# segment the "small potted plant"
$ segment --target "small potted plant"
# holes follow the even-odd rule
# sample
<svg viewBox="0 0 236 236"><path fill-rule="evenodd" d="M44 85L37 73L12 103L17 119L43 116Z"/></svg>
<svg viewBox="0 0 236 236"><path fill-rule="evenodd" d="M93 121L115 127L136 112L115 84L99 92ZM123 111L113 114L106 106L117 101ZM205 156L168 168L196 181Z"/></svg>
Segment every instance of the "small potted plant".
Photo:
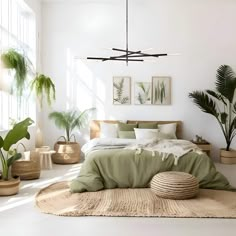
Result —
<svg viewBox="0 0 236 236"><path fill-rule="evenodd" d="M230 66L226 65L222 65L217 69L216 82L216 91L208 90L204 92L200 91L195 91L189 94L189 97L192 98L194 103L204 112L213 115L216 119L223 133L226 143L226 147L221 149L221 162L227 164L236 164L236 151L229 149L232 141L236 135L236 101L234 96L236 87L236 75Z"/></svg>
<svg viewBox="0 0 236 236"><path fill-rule="evenodd" d="M96 108L89 108L91 109L87 109L82 112L80 112L76 110L73 111L59 112L56 111L49 114L49 118L53 120L54 120L56 126L60 129L66 130L65 131L65 136L58 137L64 139L64 141L57 141L54 146L54 151L55 149L56 153L52 155L52 161L57 164L67 164L78 163L80 159L80 147L79 143L77 143L75 139L75 135L71 132L76 128L81 129L85 124L86 123L88 118L88 114ZM72 138L74 138L74 141L71 141Z"/></svg>
<svg viewBox="0 0 236 236"><path fill-rule="evenodd" d="M1 135L0 138L0 157L2 168L0 179L0 196L14 195L14 194L18 193L19 189L20 179L18 178L10 177L9 174L9 169L12 164L17 160L21 158L21 153L18 153L16 149L12 148L12 145L16 144L16 143L24 138L29 139L30 139L30 135L28 131L28 126L29 126L33 123L33 119L27 118L26 119L20 122L15 124L13 128L6 134L6 135L4 139Z"/></svg>

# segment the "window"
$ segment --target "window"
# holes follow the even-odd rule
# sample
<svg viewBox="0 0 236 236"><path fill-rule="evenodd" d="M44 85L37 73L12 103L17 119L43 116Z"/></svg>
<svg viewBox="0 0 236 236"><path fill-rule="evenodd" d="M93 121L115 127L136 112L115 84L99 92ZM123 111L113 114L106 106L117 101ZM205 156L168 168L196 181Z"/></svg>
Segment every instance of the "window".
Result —
<svg viewBox="0 0 236 236"><path fill-rule="evenodd" d="M0 53L4 52L7 48L13 48L27 56L35 69L36 57L36 26L34 13L30 10L23 0L0 0ZM14 75L11 71L7 69L3 69L1 65L0 72L0 130L4 130L9 129L12 121L18 121L23 119L27 117L31 117L35 121L36 112L36 108L35 103L29 96L29 91L24 91L23 97L18 97L7 92L14 77Z"/></svg>

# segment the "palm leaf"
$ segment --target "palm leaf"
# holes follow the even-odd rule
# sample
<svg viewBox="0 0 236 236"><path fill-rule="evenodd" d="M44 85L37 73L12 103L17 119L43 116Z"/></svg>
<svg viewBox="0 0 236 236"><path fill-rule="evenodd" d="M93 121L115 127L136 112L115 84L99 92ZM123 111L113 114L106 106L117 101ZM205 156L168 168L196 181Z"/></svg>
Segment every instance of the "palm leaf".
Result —
<svg viewBox="0 0 236 236"><path fill-rule="evenodd" d="M218 117L218 113L216 109L216 105L214 101L206 94L203 92L197 91L193 91L195 92L189 93L189 97L193 99L193 101L203 112L211 114L216 117Z"/></svg>
<svg viewBox="0 0 236 236"><path fill-rule="evenodd" d="M227 65L223 65L218 68L216 78L216 88L219 93L229 100L230 103L232 103L236 86L236 76L231 67Z"/></svg>

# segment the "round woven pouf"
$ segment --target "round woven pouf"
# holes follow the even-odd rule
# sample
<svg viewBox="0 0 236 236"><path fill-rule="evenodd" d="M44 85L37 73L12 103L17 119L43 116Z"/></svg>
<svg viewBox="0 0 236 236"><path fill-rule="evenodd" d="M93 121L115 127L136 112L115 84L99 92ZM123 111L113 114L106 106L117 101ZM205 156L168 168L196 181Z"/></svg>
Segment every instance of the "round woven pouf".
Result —
<svg viewBox="0 0 236 236"><path fill-rule="evenodd" d="M160 197L169 199L182 200L192 198L196 196L198 192L199 188L199 184L197 178L190 174L183 172L167 171L169 172L162 172L155 175L152 179L150 185L151 189L154 193Z"/></svg>

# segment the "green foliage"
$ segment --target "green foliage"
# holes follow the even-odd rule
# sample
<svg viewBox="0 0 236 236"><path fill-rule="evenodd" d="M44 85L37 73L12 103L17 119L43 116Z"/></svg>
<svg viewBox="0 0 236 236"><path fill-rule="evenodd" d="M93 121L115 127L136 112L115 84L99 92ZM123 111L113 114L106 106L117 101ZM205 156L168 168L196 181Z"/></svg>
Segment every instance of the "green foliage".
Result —
<svg viewBox="0 0 236 236"><path fill-rule="evenodd" d="M145 87L145 84L143 82L139 82L138 84L137 82L137 86L141 89L141 92L138 93L137 100L138 100L140 104L144 104L148 101L150 101L150 86Z"/></svg>
<svg viewBox="0 0 236 236"><path fill-rule="evenodd" d="M91 109L87 109L82 112L75 110L74 111L58 112L56 111L49 114L49 119L55 120L54 121L56 126L60 129L64 129L66 134L66 137L64 137L67 142L70 142L71 136L72 136L71 133L75 128L81 129L86 123L87 122L89 113L95 110L95 108L89 108Z"/></svg>
<svg viewBox="0 0 236 236"><path fill-rule="evenodd" d="M55 86L51 79L48 77L42 74L37 74L35 78L32 82L30 88L31 86L31 90L35 91L36 96L39 98L40 104L41 109L42 107L44 94L46 96L48 105L50 106L53 99L54 101L55 99Z"/></svg>
<svg viewBox="0 0 236 236"><path fill-rule="evenodd" d="M17 153L17 149L11 149L12 146L22 139L25 138L29 139L30 135L28 131L28 126L29 126L34 122L30 118L26 118L26 119L14 125L14 127L10 130L9 131L4 139L0 135L0 156L2 167L2 179L4 180L8 180L9 171L9 167L17 160L21 158L21 154ZM6 157L4 156L3 151L3 149L7 153Z"/></svg>
<svg viewBox="0 0 236 236"><path fill-rule="evenodd" d="M124 78L123 78L117 83L113 82L113 86L116 90L116 98L113 99L114 102L117 102L121 104L127 104L129 100L128 96L123 97L124 83Z"/></svg>
<svg viewBox="0 0 236 236"><path fill-rule="evenodd" d="M236 75L230 66L226 65L222 65L217 69L216 80L216 91L208 90L205 92L200 91L196 91L189 93L189 97L192 98L194 103L204 112L213 115L216 119L220 126L225 138L227 146L226 145L226 150L229 150L232 141L236 134L236 103L234 97L236 86Z"/></svg>
<svg viewBox="0 0 236 236"><path fill-rule="evenodd" d="M162 105L164 103L166 96L166 83L165 85L164 81L158 81L157 84L154 89L154 103L159 103L159 101Z"/></svg>
<svg viewBox="0 0 236 236"><path fill-rule="evenodd" d="M22 93L25 86L25 82L27 77L27 62L24 56L18 52L14 49L10 49L1 55L1 59L5 67L9 69L14 69L15 71L15 80L17 92L19 96L22 96Z"/></svg>

